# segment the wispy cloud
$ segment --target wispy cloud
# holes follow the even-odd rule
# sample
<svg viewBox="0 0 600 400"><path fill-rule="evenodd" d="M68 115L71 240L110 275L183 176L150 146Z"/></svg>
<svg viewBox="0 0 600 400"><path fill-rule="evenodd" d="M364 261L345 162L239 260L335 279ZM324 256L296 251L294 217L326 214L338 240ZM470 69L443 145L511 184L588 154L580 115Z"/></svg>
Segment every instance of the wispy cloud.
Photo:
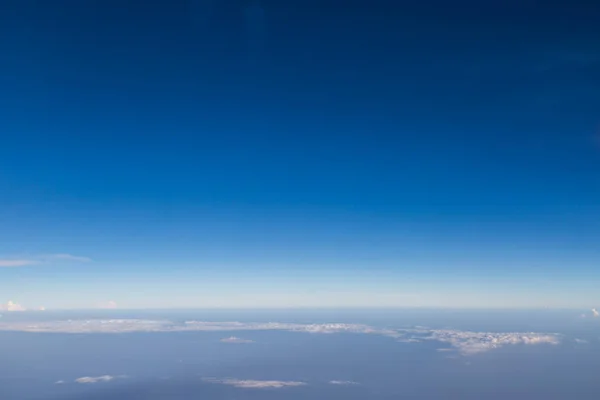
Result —
<svg viewBox="0 0 600 400"><path fill-rule="evenodd" d="M112 376L114 375L102 375L104 376L90 377L83 377L77 378L74 382L82 384L92 384L102 382L109 382L118 379L122 379L127 377L124 375Z"/></svg>
<svg viewBox="0 0 600 400"><path fill-rule="evenodd" d="M232 343L241 344L250 343L254 343L254 341L249 339L245 339L233 336L229 336L231 337L223 338L220 341L224 343Z"/></svg>
<svg viewBox="0 0 600 400"><path fill-rule="evenodd" d="M93 261L87 257L77 256L65 253L60 253L58 254L49 254L26 257L12 257L0 258L0 267L21 267L63 262L87 263Z"/></svg>
<svg viewBox="0 0 600 400"><path fill-rule="evenodd" d="M111 300L110 301L102 302L98 304L97 304L96 308L103 309L116 309L118 308L118 304L115 301Z"/></svg>
<svg viewBox="0 0 600 400"><path fill-rule="evenodd" d="M329 381L329 384L336 385L358 385L359 383L354 381L346 380L333 380Z"/></svg>
<svg viewBox="0 0 600 400"><path fill-rule="evenodd" d="M600 313L594 308L593 307L591 311L593 316L594 317L600 317Z"/></svg>
<svg viewBox="0 0 600 400"><path fill-rule="evenodd" d="M39 262L41 261L30 259L13 259L7 258L9 259L0 259L0 267L20 267L33 265L41 263Z"/></svg>
<svg viewBox="0 0 600 400"><path fill-rule="evenodd" d="M305 382L297 381L264 380L244 380L229 378L222 379L212 378L204 378L203 381L209 383L220 384L232 386L239 388L260 389L294 387L303 386L307 384Z"/></svg>

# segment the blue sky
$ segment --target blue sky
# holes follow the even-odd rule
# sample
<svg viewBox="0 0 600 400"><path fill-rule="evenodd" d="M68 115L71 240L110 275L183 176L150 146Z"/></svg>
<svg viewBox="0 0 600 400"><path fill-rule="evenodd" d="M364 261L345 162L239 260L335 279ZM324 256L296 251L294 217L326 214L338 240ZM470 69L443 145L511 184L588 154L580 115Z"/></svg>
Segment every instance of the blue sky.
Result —
<svg viewBox="0 0 600 400"><path fill-rule="evenodd" d="M350 2L343 8L328 1L299 3L190 0L167 4L107 3L93 9L86 2L9 3L0 20L2 28L0 82L0 303L13 299L28 307L89 308L114 302L123 307L384 306L523 307L586 307L598 304L600 211L599 66L597 8L549 6L542 11L524 2L495 6L476 4L432 4L444 13L431 14L431 7L403 7L387 2ZM563 21L577 21L576 29Z"/></svg>

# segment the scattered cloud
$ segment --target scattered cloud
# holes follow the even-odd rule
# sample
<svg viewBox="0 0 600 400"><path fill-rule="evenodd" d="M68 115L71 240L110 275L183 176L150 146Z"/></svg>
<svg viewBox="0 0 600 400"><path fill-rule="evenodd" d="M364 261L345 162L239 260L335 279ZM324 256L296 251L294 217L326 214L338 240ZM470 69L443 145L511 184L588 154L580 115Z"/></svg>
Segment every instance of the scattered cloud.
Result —
<svg viewBox="0 0 600 400"><path fill-rule="evenodd" d="M338 385L358 385L359 383L354 381L344 380L333 380L329 381L329 384Z"/></svg>
<svg viewBox="0 0 600 400"><path fill-rule="evenodd" d="M443 330L431 330L429 336L424 339L448 343L464 355L468 355L483 352L502 347L506 345L514 345L523 344L527 345L544 344L550 344L557 345L560 341L558 335L550 334L507 332L498 333L492 332L476 332L445 329Z"/></svg>
<svg viewBox="0 0 600 400"><path fill-rule="evenodd" d="M254 341L253 340L245 339L233 336L229 336L231 337L224 338L220 340L221 342L226 343L234 343L241 344L250 343L254 343Z"/></svg>
<svg viewBox="0 0 600 400"><path fill-rule="evenodd" d="M22 267L51 263L62 262L74 262L85 263L93 261L87 257L77 256L65 253L60 253L58 254L50 254L27 257L16 257L0 258L0 267Z"/></svg>
<svg viewBox="0 0 600 400"><path fill-rule="evenodd" d="M74 382L82 384L92 384L102 382L109 382L118 379L122 379L127 377L124 375L115 376L109 375L102 375L104 376L92 377L83 377L77 378Z"/></svg>
<svg viewBox="0 0 600 400"><path fill-rule="evenodd" d="M589 343L588 341L583 339L575 338L574 341L579 344L585 344Z"/></svg>
<svg viewBox="0 0 600 400"><path fill-rule="evenodd" d="M181 323L162 320L118 319L94 319L90 320L45 321L33 322L18 321L0 322L0 331L54 332L59 333L116 333L139 332L185 332L208 331L264 331L273 330L319 334L351 333L356 334L372 334L390 337L398 341L409 342L435 341L448 344L462 355L469 355L483 352L509 345L525 345L548 344L557 345L561 340L561 336L553 333L489 332L477 332L448 329L433 329L422 327L407 329L400 329L378 328L360 324L345 324L341 323L319 324L303 324L271 322L267 323L187 321ZM233 343L241 343L242 339L232 336L221 341Z"/></svg>
<svg viewBox="0 0 600 400"><path fill-rule="evenodd" d="M56 384L65 384L65 381L61 380L59 380L54 383Z"/></svg>
<svg viewBox="0 0 600 400"><path fill-rule="evenodd" d="M591 309L591 310L593 317L600 317L600 313L594 308Z"/></svg>
<svg viewBox="0 0 600 400"><path fill-rule="evenodd" d="M19 304L12 301L9 301L5 304L0 304L0 310L2 311L15 312L22 311L26 311L26 308Z"/></svg>
<svg viewBox="0 0 600 400"><path fill-rule="evenodd" d="M276 388L292 387L303 386L307 384L305 382L295 381L266 380L244 380L228 378L224 379L210 378L204 378L203 381L209 383L220 384L232 386L239 388L261 389Z"/></svg>

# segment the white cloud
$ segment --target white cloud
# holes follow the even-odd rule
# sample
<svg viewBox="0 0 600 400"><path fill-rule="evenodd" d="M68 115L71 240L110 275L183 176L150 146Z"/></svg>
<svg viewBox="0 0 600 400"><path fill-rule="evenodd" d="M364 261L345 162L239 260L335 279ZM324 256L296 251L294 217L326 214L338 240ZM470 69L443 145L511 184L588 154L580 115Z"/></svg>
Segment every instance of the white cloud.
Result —
<svg viewBox="0 0 600 400"><path fill-rule="evenodd" d="M550 344L557 345L560 341L558 335L550 334L507 332L498 333L492 332L476 332L446 329L442 330L431 330L429 336L424 339L448 343L454 347L464 355L468 355L483 352L502 347L506 345L514 345L523 344L527 345L542 344Z"/></svg>
<svg viewBox="0 0 600 400"><path fill-rule="evenodd" d="M403 338L399 338L401 339L397 339L397 342L404 343L420 343L421 341L421 340L413 338L407 338L409 339Z"/></svg>
<svg viewBox="0 0 600 400"><path fill-rule="evenodd" d="M0 304L0 310L3 311L13 312L22 311L26 311L26 308L19 304L12 301L9 301L5 304Z"/></svg>
<svg viewBox="0 0 600 400"><path fill-rule="evenodd" d="M91 262L91 258L78 256L65 253L60 253L58 254L53 254L41 255L30 257L18 257L0 258L0 267L21 267L30 266L48 263L65 262Z"/></svg>
<svg viewBox="0 0 600 400"><path fill-rule="evenodd" d="M594 308L591 309L591 310L593 317L600 317L600 313Z"/></svg>
<svg viewBox="0 0 600 400"><path fill-rule="evenodd" d="M224 343L234 343L241 344L250 343L254 343L254 341L253 340L245 339L233 336L229 336L231 337L223 338L220 341Z"/></svg>
<svg viewBox="0 0 600 400"><path fill-rule="evenodd" d="M224 379L210 378L204 378L203 381L209 383L228 385L240 388L262 389L273 388L277 388L292 387L303 386L307 384L305 382L295 381L266 380L244 380L229 378Z"/></svg>
<svg viewBox="0 0 600 400"><path fill-rule="evenodd" d="M468 355L487 351L509 345L558 344L562 338L558 335L549 333L493 332L476 332L447 329L433 329L422 327L411 329L383 329L360 324L331 323L327 324L303 324L271 322L267 323L187 321L182 323L160 320L118 319L93 319L91 320L45 321L37 322L0 322L0 331L54 332L59 333L106 333L151 332L242 331L263 331L272 330L309 333L314 334L331 334L342 333L383 335L404 342L436 341L449 344L463 355ZM240 339L234 336L224 340L234 342Z"/></svg>
<svg viewBox="0 0 600 400"><path fill-rule="evenodd" d="M59 380L54 383L56 384L63 384L66 382L62 380Z"/></svg>
<svg viewBox="0 0 600 400"><path fill-rule="evenodd" d="M583 339L575 338L574 341L579 344L585 344L589 343L588 341Z"/></svg>
<svg viewBox="0 0 600 400"><path fill-rule="evenodd" d="M338 385L357 385L360 383L356 382L347 380L333 380L329 381L329 384Z"/></svg>
<svg viewBox="0 0 600 400"><path fill-rule="evenodd" d="M102 375L104 376L92 377L82 377L75 379L76 384L77 383L84 384L90 384L102 382L106 382L113 381L113 380L126 378L126 376L124 375L115 376L109 375Z"/></svg>
<svg viewBox="0 0 600 400"><path fill-rule="evenodd" d="M114 309L118 308L118 304L115 301L111 300L109 301L103 302L98 304L97 307L97 308L102 309Z"/></svg>

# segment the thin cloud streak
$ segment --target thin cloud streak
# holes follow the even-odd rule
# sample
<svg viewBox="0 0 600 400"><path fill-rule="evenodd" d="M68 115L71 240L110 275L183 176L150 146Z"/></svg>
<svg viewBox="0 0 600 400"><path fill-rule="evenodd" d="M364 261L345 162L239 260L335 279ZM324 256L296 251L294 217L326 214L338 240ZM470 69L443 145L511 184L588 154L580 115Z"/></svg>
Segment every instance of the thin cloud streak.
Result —
<svg viewBox="0 0 600 400"><path fill-rule="evenodd" d="M244 380L228 378L224 379L210 378L204 378L203 381L207 383L210 383L227 385L239 388L260 389L277 388L292 387L303 386L307 384L305 382L295 381L264 380Z"/></svg>
<svg viewBox="0 0 600 400"><path fill-rule="evenodd" d="M38 264L40 263L39 261L27 259L0 259L0 267L20 267Z"/></svg>
<svg viewBox="0 0 600 400"><path fill-rule="evenodd" d="M220 342L227 343L243 344L250 343L254 343L254 341L249 339L245 339L233 336L225 338L224 338L220 340Z"/></svg>
<svg viewBox="0 0 600 400"><path fill-rule="evenodd" d="M92 384L102 382L108 382L112 381L116 379L122 379L126 377L127 376L121 375L117 376L107 375L102 375L104 376L92 377L83 377L77 378L74 382L82 384Z"/></svg>
<svg viewBox="0 0 600 400"><path fill-rule="evenodd" d="M11 268L31 266L45 264L63 262L88 263L92 261L89 257L78 256L66 253L60 253L56 254L49 254L23 258L14 257L2 258L0 260L0 267Z"/></svg>

